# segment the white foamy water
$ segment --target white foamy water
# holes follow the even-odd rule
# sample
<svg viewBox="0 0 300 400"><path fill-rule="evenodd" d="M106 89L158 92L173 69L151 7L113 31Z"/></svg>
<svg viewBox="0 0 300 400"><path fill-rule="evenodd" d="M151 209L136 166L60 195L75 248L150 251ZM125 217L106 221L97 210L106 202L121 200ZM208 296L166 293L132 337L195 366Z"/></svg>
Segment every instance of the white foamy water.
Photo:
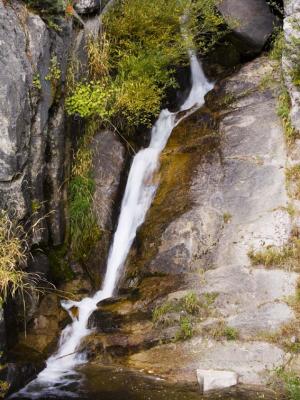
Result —
<svg viewBox="0 0 300 400"><path fill-rule="evenodd" d="M138 229L144 221L147 212L150 207L158 185L153 179L155 173L159 166L159 157L167 142L174 127L185 117L204 104L204 97L208 91L212 89L213 85L207 81L195 54L190 52L190 58L192 82L192 87L188 97L180 109L180 117L176 118L179 113L172 113L167 110L162 110L158 119L152 129L150 144L148 148L140 150L134 157L130 171L123 199L118 223L109 254L106 273L102 287L93 297L88 297L78 302L72 301L65 301L61 304L69 313L73 322L62 331L57 352L47 360L46 368L31 382L14 397L38 398L43 396L56 394L62 396L68 393L68 386L76 380L75 367L85 362L85 355L77 352L83 338L91 332L88 328L88 319L97 308L99 301L112 297L117 286L126 259ZM78 315L74 316L71 311L74 306L78 309Z"/></svg>

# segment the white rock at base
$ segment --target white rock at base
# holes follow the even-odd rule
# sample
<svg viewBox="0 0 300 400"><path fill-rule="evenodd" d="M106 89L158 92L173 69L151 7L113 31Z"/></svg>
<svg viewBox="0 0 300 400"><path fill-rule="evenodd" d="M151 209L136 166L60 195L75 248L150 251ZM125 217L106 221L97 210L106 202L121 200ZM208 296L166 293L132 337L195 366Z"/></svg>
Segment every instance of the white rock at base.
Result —
<svg viewBox="0 0 300 400"><path fill-rule="evenodd" d="M217 389L221 389L226 388L237 385L238 381L238 374L234 372L230 371L208 370L197 369L197 378L200 385L203 389L203 392L206 392L210 390Z"/></svg>

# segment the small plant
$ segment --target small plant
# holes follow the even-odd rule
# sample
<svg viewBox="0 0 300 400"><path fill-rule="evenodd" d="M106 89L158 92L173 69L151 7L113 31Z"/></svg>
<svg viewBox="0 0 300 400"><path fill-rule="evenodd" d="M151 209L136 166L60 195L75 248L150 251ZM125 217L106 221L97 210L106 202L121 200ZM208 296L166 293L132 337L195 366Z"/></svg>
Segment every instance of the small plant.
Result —
<svg viewBox="0 0 300 400"><path fill-rule="evenodd" d="M214 304L214 303L218 297L219 295L219 293L213 292L209 293L205 293L204 295L205 301L208 307Z"/></svg>
<svg viewBox="0 0 300 400"><path fill-rule="evenodd" d="M152 319L154 323L159 323L165 315L173 310L172 304L169 302L167 302L157 307L156 306L152 314Z"/></svg>
<svg viewBox="0 0 300 400"><path fill-rule="evenodd" d="M288 183L293 184L294 184L295 188L293 191L293 193L296 198L300 198L300 164L297 164L291 167L286 170L286 176Z"/></svg>
<svg viewBox="0 0 300 400"><path fill-rule="evenodd" d="M89 63L88 62L89 71L91 79L100 79L108 75L110 66L109 61L110 50L110 46L105 31L97 41L93 36L88 39L87 48Z"/></svg>
<svg viewBox="0 0 300 400"><path fill-rule="evenodd" d="M184 310L189 314L195 315L195 314L199 313L200 309L200 306L198 297L195 292L190 292L192 293L188 293L182 300L181 303L183 307Z"/></svg>
<svg viewBox="0 0 300 400"><path fill-rule="evenodd" d="M54 90L56 88L58 83L60 80L61 76L61 72L59 64L56 56L53 56L50 61L50 65L48 74L46 75L45 80L51 82L51 85Z"/></svg>
<svg viewBox="0 0 300 400"><path fill-rule="evenodd" d="M33 199L31 202L31 210L33 214L38 212L41 209L42 205L37 199Z"/></svg>
<svg viewBox="0 0 300 400"><path fill-rule="evenodd" d="M290 372L286 372L283 367L279 367L275 371L277 375L283 382L288 396L288 400L300 400L300 377L295 374L296 373Z"/></svg>
<svg viewBox="0 0 300 400"><path fill-rule="evenodd" d="M33 77L33 84L35 88L39 91L40 91L42 87L41 84L40 77L38 73L36 73Z"/></svg>
<svg viewBox="0 0 300 400"><path fill-rule="evenodd" d="M280 29L275 29L272 38L272 43L270 55L271 60L278 62L278 63L281 62L282 54L285 47L285 42L284 33L281 27Z"/></svg>
<svg viewBox="0 0 300 400"><path fill-rule="evenodd" d="M1 398L5 398L4 397L7 393L9 389L10 385L7 381L1 380L0 381L0 394Z"/></svg>
<svg viewBox="0 0 300 400"><path fill-rule="evenodd" d="M193 335L193 330L192 323L190 317L186 316L182 316L180 319L180 328L175 337L175 341L184 340L186 340L192 337Z"/></svg>
<svg viewBox="0 0 300 400"><path fill-rule="evenodd" d="M290 113L291 103L289 94L286 88L282 85L281 92L278 98L277 109L277 113L278 115L281 119L287 140L289 142L293 141L296 135L296 132L291 122L290 115Z"/></svg>
<svg viewBox="0 0 300 400"><path fill-rule="evenodd" d="M232 215L230 213L226 212L223 214L223 220L225 224L229 223L231 220L232 219Z"/></svg>
<svg viewBox="0 0 300 400"><path fill-rule="evenodd" d="M227 340L231 341L232 340L237 340L239 336L239 335L238 331L234 328L232 327L226 326L223 333Z"/></svg>
<svg viewBox="0 0 300 400"><path fill-rule="evenodd" d="M253 265L263 265L266 267L281 267L290 270L298 271L300 263L300 238L293 236L287 244L278 248L274 246L269 246L261 250L256 252L252 250L248 251L248 255Z"/></svg>

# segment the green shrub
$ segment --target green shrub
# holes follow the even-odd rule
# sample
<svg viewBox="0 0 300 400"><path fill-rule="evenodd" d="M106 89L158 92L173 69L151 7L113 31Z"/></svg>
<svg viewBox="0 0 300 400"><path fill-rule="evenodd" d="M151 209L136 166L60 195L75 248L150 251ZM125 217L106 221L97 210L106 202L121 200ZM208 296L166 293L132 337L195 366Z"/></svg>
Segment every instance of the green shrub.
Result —
<svg viewBox="0 0 300 400"><path fill-rule="evenodd" d="M95 41L90 39L87 46L89 57L89 80L77 84L66 101L66 109L69 114L78 114L83 117L99 117L103 122L110 120L118 127L128 127L143 125L149 126L154 117L158 115L162 101L168 88L177 86L174 77L174 67L181 64L186 64L188 60L187 48L191 47L194 39L199 52L205 54L221 39L226 31L223 18L217 13L214 0L197 0L193 2L189 0L157 0L153 3L146 0L119 0L103 18L103 35ZM189 18L182 19L183 14L188 14Z"/></svg>

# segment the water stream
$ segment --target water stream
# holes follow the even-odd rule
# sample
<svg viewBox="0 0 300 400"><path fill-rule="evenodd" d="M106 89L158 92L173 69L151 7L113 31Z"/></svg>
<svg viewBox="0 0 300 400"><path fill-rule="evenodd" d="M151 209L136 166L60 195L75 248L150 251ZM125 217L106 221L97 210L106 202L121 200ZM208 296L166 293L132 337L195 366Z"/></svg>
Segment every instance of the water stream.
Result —
<svg viewBox="0 0 300 400"><path fill-rule="evenodd" d="M121 272L132 244L135 238L137 230L144 221L147 212L150 207L158 185L153 179L155 173L159 166L159 158L175 126L184 118L196 109L203 105L206 93L211 90L213 85L207 81L200 64L195 54L191 52L190 57L192 84L190 94L177 113L172 113L166 109L161 111L160 115L152 129L150 147L140 150L134 157L129 174L117 227L109 253L106 273L102 287L93 297L87 297L80 301L63 301L62 305L70 314L72 321L62 332L57 352L47 360L46 367L38 376L23 389L11 398L42 398L56 396L62 397L69 395L69 388L79 377L74 368L86 362L86 355L76 352L82 339L91 332L88 326L88 319L97 308L97 304L102 300L112 297L116 289ZM72 310L75 306L78 310L78 316L73 315Z"/></svg>

